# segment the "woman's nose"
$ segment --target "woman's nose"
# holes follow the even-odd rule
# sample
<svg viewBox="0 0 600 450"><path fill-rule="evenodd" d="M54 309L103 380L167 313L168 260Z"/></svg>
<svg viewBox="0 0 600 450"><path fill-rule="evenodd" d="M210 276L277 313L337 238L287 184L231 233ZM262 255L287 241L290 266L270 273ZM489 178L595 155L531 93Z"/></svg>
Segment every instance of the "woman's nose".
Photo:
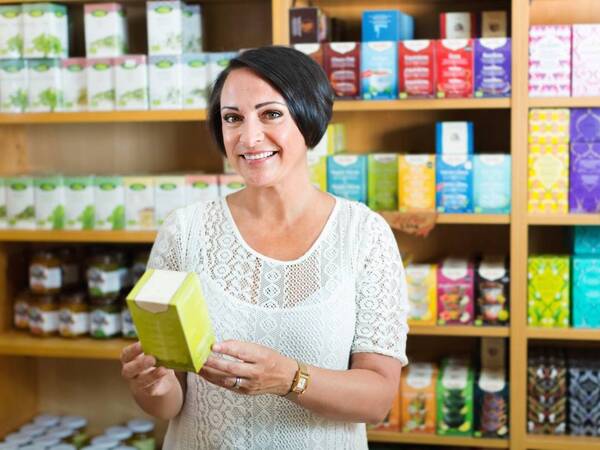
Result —
<svg viewBox="0 0 600 450"><path fill-rule="evenodd" d="M241 128L241 132L240 141L244 146L248 148L252 148L263 141L264 135L261 122L252 118L248 118L244 122Z"/></svg>

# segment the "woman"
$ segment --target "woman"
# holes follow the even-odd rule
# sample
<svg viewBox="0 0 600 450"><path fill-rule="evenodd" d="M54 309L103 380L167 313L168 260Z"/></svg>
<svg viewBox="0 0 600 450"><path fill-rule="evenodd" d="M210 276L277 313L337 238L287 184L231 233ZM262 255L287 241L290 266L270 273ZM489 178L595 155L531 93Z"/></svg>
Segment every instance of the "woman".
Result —
<svg viewBox="0 0 600 450"><path fill-rule="evenodd" d="M248 187L219 201L196 204L174 212L160 231L150 257L149 267L199 273L218 341L201 373L181 374L155 365L155 358L143 354L139 343L124 348L122 373L139 405L151 415L170 420L164 449L367 449L365 423L375 423L384 419L396 394L402 365L408 363L405 354L407 301L403 267L394 236L385 221L362 204L336 198L311 186L305 153L322 138L332 114L333 94L322 68L303 53L284 47L265 47L241 53L218 78L211 95L208 114L212 134L233 167L244 179Z"/></svg>

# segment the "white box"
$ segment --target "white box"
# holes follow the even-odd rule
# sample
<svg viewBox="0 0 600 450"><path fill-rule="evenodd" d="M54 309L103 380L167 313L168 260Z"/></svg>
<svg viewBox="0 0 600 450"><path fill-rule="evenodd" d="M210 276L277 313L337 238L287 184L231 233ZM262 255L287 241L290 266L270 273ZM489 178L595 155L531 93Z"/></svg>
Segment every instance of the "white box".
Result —
<svg viewBox="0 0 600 450"><path fill-rule="evenodd" d="M115 109L115 86L113 60L109 58L101 59L88 59L86 68L87 80L87 85L88 111L111 111Z"/></svg>
<svg viewBox="0 0 600 450"><path fill-rule="evenodd" d="M180 55L184 53L183 40L184 29L183 12L185 4L179 1L147 1L147 18L148 52L149 55Z"/></svg>
<svg viewBox="0 0 600 450"><path fill-rule="evenodd" d="M50 175L38 177L34 180L35 192L35 204L36 228L48 230L53 229L59 230L64 228L65 214L65 209L64 186L63 177L59 175L57 176Z"/></svg>
<svg viewBox="0 0 600 450"><path fill-rule="evenodd" d="M50 3L27 3L23 5L24 47L23 52L24 58L67 58L69 53L68 30L68 19L66 6Z"/></svg>
<svg viewBox="0 0 600 450"><path fill-rule="evenodd" d="M0 58L4 59L21 58L23 49L23 22L22 9L21 5L0 5Z"/></svg>
<svg viewBox="0 0 600 450"><path fill-rule="evenodd" d="M183 45L185 53L197 53L202 52L203 43L202 28L202 10L200 5L185 5L183 15Z"/></svg>
<svg viewBox="0 0 600 450"><path fill-rule="evenodd" d="M186 206L198 202L202 202L218 200L220 195L219 186L219 175L197 174L185 175Z"/></svg>
<svg viewBox="0 0 600 450"><path fill-rule="evenodd" d="M600 24L584 25L574 24L572 28L573 37L572 44L572 96L600 96Z"/></svg>
<svg viewBox="0 0 600 450"><path fill-rule="evenodd" d="M16 113L25 112L28 107L28 87L27 60L17 59L15 60L6 60L0 61L0 112L7 113Z"/></svg>
<svg viewBox="0 0 600 450"><path fill-rule="evenodd" d="M158 176L154 178L155 199L155 212L157 225L160 226L171 212L186 205L185 176L171 176L165 175L163 176Z"/></svg>
<svg viewBox="0 0 600 450"><path fill-rule="evenodd" d="M237 56L237 52L219 52L215 53L208 53L208 85L210 89L218 77L223 70L228 66L230 61Z"/></svg>
<svg viewBox="0 0 600 450"><path fill-rule="evenodd" d="M26 229L35 229L35 203L33 178L25 176L13 177L6 178L6 198L7 222L9 228Z"/></svg>
<svg viewBox="0 0 600 450"><path fill-rule="evenodd" d="M183 109L181 56L166 55L164 56L150 56L149 63L149 73L150 109L154 110L175 109Z"/></svg>
<svg viewBox="0 0 600 450"><path fill-rule="evenodd" d="M84 15L85 33L86 53L87 57L93 58L114 57L121 56L127 53L128 46L127 25L125 14L122 5L115 3L94 3L84 5Z"/></svg>
<svg viewBox="0 0 600 450"><path fill-rule="evenodd" d="M154 181L152 177L148 176L124 177L125 197L126 229L131 230L146 230L156 228L155 211L155 200Z"/></svg>
<svg viewBox="0 0 600 450"><path fill-rule="evenodd" d="M115 101L117 110L148 110L148 76L147 59L145 55L129 55L114 59L115 82L116 88L116 97Z"/></svg>
<svg viewBox="0 0 600 450"><path fill-rule="evenodd" d="M204 53L184 54L182 61L183 102L184 109L202 109L207 107L208 93L208 56Z"/></svg>
<svg viewBox="0 0 600 450"><path fill-rule="evenodd" d="M571 95L571 25L535 25L530 28L529 35L529 97L567 97Z"/></svg>
<svg viewBox="0 0 600 450"><path fill-rule="evenodd" d="M87 87L86 62L86 58L70 58L61 60L62 83L63 89L63 105L62 110L73 112L87 110Z"/></svg>
<svg viewBox="0 0 600 450"><path fill-rule="evenodd" d="M37 59L28 61L28 83L29 101L28 112L52 112L61 110L62 106L62 82L60 60L56 59Z"/></svg>

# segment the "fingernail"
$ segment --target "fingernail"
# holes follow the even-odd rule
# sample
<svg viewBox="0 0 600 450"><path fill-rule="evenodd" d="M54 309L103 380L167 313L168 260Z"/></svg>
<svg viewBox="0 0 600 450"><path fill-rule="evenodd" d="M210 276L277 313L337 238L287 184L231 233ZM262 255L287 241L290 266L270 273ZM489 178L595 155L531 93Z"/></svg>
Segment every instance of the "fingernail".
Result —
<svg viewBox="0 0 600 450"><path fill-rule="evenodd" d="M217 343L215 343L214 345L213 343L212 350L218 352L222 350L222 348L221 344Z"/></svg>

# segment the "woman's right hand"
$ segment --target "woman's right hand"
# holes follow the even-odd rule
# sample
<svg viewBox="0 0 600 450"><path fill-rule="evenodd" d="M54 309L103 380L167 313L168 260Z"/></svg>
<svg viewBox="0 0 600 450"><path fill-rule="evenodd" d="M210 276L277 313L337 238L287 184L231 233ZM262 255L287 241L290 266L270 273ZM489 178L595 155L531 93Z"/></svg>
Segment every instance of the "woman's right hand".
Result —
<svg viewBox="0 0 600 450"><path fill-rule="evenodd" d="M156 366L156 359L152 356L144 354L139 341L124 348L121 354L122 372L122 377L129 382L130 387L134 393L140 394L152 397L157 397L167 394L172 388L174 383L178 383L177 379L173 370Z"/></svg>

